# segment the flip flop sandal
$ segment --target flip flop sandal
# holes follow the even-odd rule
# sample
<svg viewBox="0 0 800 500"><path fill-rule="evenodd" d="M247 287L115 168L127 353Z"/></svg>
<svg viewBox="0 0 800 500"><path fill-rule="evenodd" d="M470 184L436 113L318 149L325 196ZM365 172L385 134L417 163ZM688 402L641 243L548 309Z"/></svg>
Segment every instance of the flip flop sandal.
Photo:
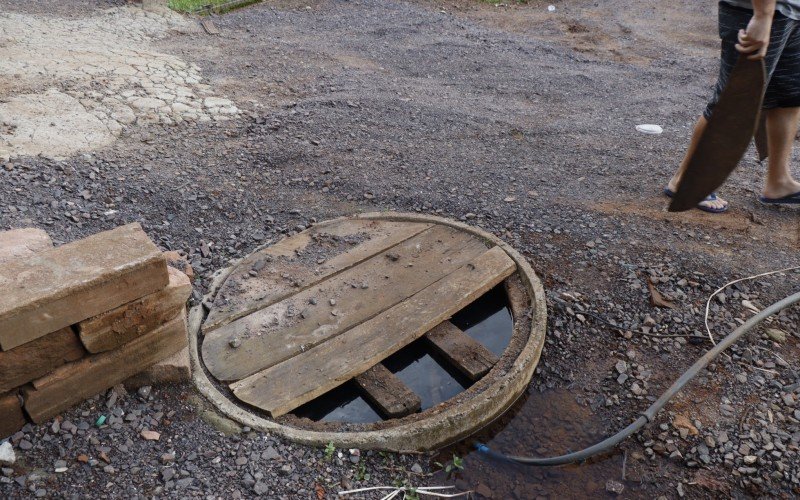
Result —
<svg viewBox="0 0 800 500"><path fill-rule="evenodd" d="M704 212L717 214L727 212L730 206L726 204L726 205L720 208L716 208L709 206L703 205L703 203L717 201L718 198L716 193L712 193L701 202L695 207ZM666 197L672 198L677 194L669 188L665 187L663 191ZM800 203L800 198L797 202Z"/></svg>
<svg viewBox="0 0 800 500"><path fill-rule="evenodd" d="M783 205L796 205L800 204L800 192L799 192L779 198L770 198L763 196L759 197L759 201L764 204Z"/></svg>

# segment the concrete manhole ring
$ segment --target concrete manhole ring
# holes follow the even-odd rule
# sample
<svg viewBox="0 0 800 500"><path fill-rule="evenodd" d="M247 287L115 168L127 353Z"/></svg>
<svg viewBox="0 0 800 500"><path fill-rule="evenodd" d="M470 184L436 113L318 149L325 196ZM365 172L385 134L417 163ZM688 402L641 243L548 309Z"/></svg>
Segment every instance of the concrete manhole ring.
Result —
<svg viewBox="0 0 800 500"><path fill-rule="evenodd" d="M381 212L339 218L319 223L303 232L272 245L262 247L252 254L217 272L202 305L193 308L189 316L190 348L194 370L194 381L199 390L225 415L251 428L276 433L296 442L318 446L333 442L336 446L397 451L418 451L436 449L473 433L499 416L522 394L532 377L544 345L546 324L546 306L542 284L524 258L502 240L482 230L454 221L438 217L414 214ZM390 251L405 245L412 248L415 238L424 238L443 244L441 234L480 242L485 254L501 255L515 266L511 275L505 274L503 280L513 319L513 333L506 349L488 372L467 389L448 400L417 413L367 424L313 422L287 413L289 410L255 404L241 393L250 396L266 383L271 391L282 391L269 385L293 385L284 379L284 384L271 383L285 366L288 371L295 360L316 353L315 349L339 349L331 339L345 345L349 336L360 341L364 325L380 323L385 312L371 316L355 326L342 326L342 331L317 344L300 346L293 358L276 358L275 364L253 374L240 368L256 357L279 333L288 335L310 315L323 313L288 313L284 303L322 284L327 284L337 279L349 284L345 277L353 274L352 269L368 269L366 262L387 267L391 265L379 262L378 256L390 257L384 261L399 260ZM239 278L255 277L255 284L263 278L251 269L262 269L265 254L270 263L273 257L291 259L295 266L305 264L312 270L293 281L285 272L281 276L294 287L277 281L277 276L267 276L273 283L266 294ZM347 233L348 248L328 260L312 255L313 262L298 263L292 251L320 237ZM260 328L269 311L279 305L289 319L286 324L273 317L274 325L264 326L272 336L249 331L254 323ZM342 256L360 253L361 260L349 267L342 267ZM360 240L353 236L361 224L375 232ZM478 258L474 258L459 269L473 271ZM423 281L424 292L436 293L441 291ZM382 290L378 286L368 291L380 299ZM432 320L440 322L449 318L446 310L440 320L430 312ZM417 235L398 234L416 226ZM321 379L326 384L335 384L340 378ZM460 265L449 252L446 261ZM378 342L388 342L383 334L377 334ZM342 356L358 356L350 351L342 351ZM446 281L433 276L437 286ZM390 309L399 309L399 302L386 302L394 305ZM309 393L309 399L326 391ZM422 292L414 292L414 298L423 296ZM325 331L320 325L314 334ZM431 309L442 308L437 302ZM416 274L426 274L417 268ZM291 342L279 337L287 345Z"/></svg>

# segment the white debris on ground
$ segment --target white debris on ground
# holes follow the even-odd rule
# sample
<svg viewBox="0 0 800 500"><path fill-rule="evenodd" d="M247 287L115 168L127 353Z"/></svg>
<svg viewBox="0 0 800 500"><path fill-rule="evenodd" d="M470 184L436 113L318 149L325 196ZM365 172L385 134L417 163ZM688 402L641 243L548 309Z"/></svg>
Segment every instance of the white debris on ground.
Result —
<svg viewBox="0 0 800 500"><path fill-rule="evenodd" d="M152 47L152 42L174 31L196 29L191 21L172 11L148 12L134 6L101 10L94 16L78 19L32 16L15 13L0 13L0 97L0 158L21 155L65 156L77 151L95 149L111 143L125 128L134 124L197 122L228 119L240 111L230 100L214 96L210 86L203 83L200 68L171 55L159 52Z"/></svg>

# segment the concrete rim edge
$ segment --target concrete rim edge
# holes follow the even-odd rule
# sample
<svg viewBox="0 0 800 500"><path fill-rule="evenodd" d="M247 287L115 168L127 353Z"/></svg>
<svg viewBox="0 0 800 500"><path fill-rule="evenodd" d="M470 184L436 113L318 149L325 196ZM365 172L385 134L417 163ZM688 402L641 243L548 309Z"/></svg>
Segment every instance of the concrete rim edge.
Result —
<svg viewBox="0 0 800 500"><path fill-rule="evenodd" d="M520 277L531 300L531 329L528 340L507 374L493 383L483 391L463 403L454 405L438 414L413 422L379 430L347 432L331 432L313 431L286 426L256 415L238 406L214 386L207 376L199 359L198 338L203 318L203 304L193 307L189 314L189 342L194 384L203 395L219 410L228 417L254 429L276 433L298 443L315 446L324 446L330 442L339 447L345 446L366 449L378 449L400 452L412 452L434 450L480 429L501 414L517 400L530 382L541 355L546 333L546 302L542 283L523 256L508 244L489 232L463 223L436 216L393 212L370 212L348 217L340 217L317 223L319 227L350 218L359 219L379 219L400 222L429 222L450 226L478 236L502 248L517 264ZM216 271L208 294L203 299L203 303L213 298L235 265Z"/></svg>

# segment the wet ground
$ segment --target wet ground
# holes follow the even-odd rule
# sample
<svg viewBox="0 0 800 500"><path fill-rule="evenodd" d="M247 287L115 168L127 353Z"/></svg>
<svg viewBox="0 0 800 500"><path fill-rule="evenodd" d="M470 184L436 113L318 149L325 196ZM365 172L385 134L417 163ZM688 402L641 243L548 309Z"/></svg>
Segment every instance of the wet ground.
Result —
<svg viewBox="0 0 800 500"><path fill-rule="evenodd" d="M708 294L730 279L797 264L800 236L797 211L761 206L756 200L765 168L749 154L721 192L734 207L728 215L665 213L661 189L685 150L691 126L708 97L716 70L715 8L712 2L681 1L652 3L563 1L549 14L546 1L500 7L478 2L333 1L270 1L213 19L222 34L179 33L159 41L158 50L197 64L212 87L232 99L244 115L230 122L192 125L132 127L107 149L58 161L37 157L18 158L0 169L0 227L39 226L61 243L137 219L162 248L185 250L198 274L196 301L214 271L263 244L329 217L386 209L435 213L481 226L507 240L528 258L548 289L548 341L529 393L507 425L495 428L484 438L501 451L550 453L584 445L627 424L708 346L650 334L706 335L702 314ZM701 375L642 434L622 444L620 453L584 467L533 471L498 466L468 455L460 477L424 476L453 453L467 455L466 443L422 462L423 475L409 476L416 484L455 483L494 498L562 497L565 490L577 497L604 495L609 481L622 482L624 497L794 496L800 493L800 415L797 404L798 308L776 318L769 326L786 334L783 338L759 329ZM711 327L718 337L752 314L745 302L759 309L799 288L800 274L766 277L735 286L711 306ZM195 473L208 478L194 493L225 496L235 489L255 494L238 471L221 478L206 464ZM52 477L48 492L85 493L78 473ZM50 469L57 446L48 444L27 453L27 466ZM351 485L373 485L387 474L365 478L355 467L344 474ZM80 16L105 3L83 1L56 15ZM305 477L277 482L272 492L289 497ZM653 307L648 281L675 305L672 309ZM113 491L125 478L105 476L90 491ZM4 2L5 8L42 14L38 2ZM665 128L658 137L636 133L634 125L653 122ZM158 476L135 477L147 486L165 483ZM591 313L621 326L611 329ZM191 441L191 425L179 429ZM137 458L155 452L137 448ZM377 472L378 459L364 462Z"/></svg>

